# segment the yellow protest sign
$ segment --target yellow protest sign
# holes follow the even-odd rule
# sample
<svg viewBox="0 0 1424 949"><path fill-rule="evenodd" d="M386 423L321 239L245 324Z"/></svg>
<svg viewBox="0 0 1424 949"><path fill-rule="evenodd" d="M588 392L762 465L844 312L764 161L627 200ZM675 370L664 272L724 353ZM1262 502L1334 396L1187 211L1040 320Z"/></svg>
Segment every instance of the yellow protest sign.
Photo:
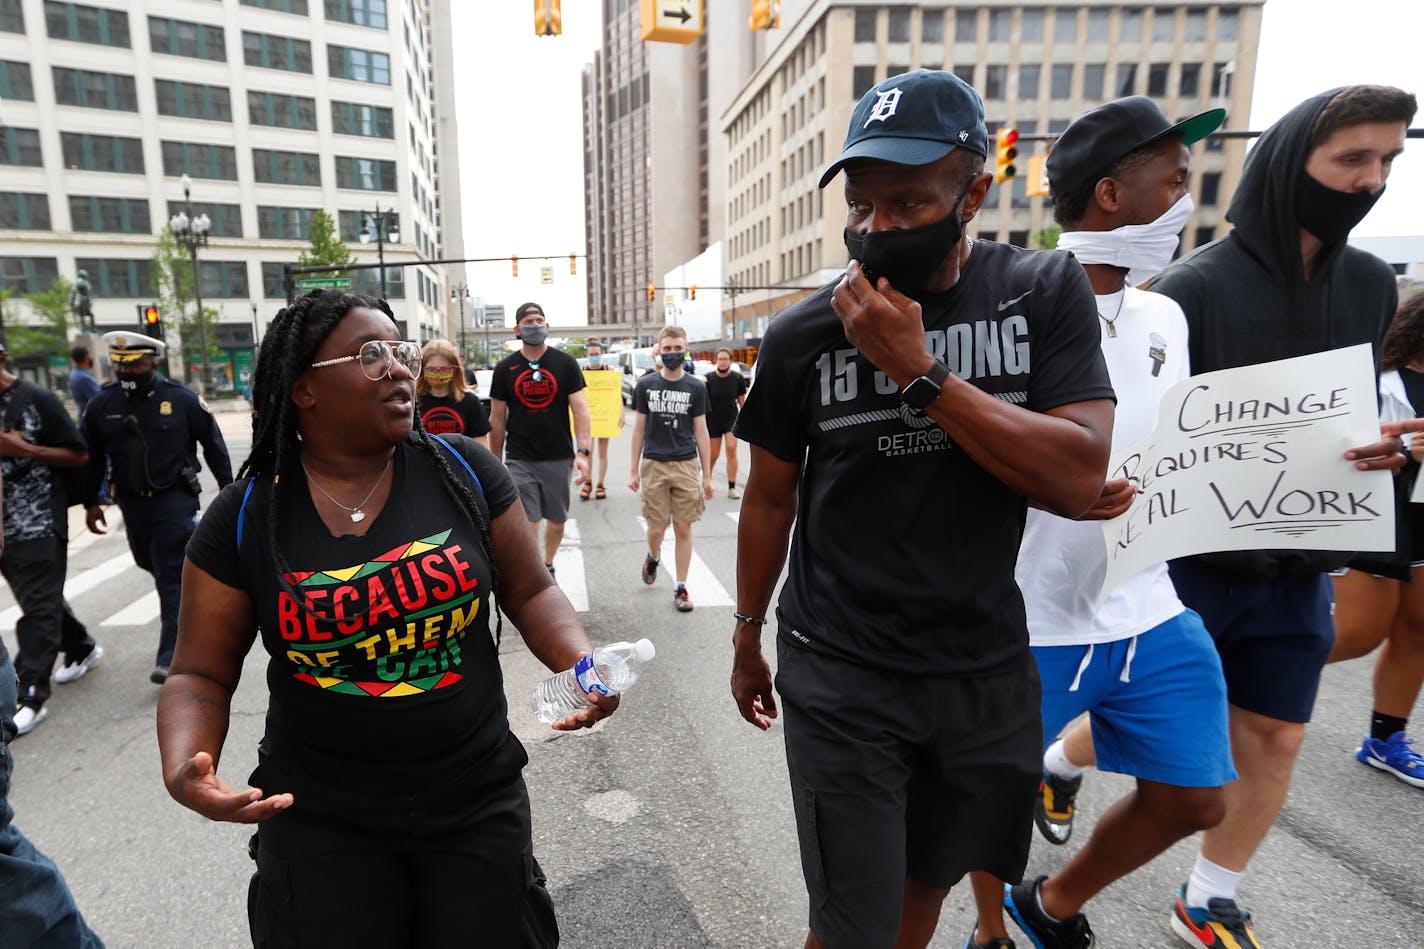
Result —
<svg viewBox="0 0 1424 949"><path fill-rule="evenodd" d="M622 374L613 370L592 370L584 369L583 374L586 386L584 391L590 414L592 438L620 437L620 428L618 423L622 413Z"/></svg>

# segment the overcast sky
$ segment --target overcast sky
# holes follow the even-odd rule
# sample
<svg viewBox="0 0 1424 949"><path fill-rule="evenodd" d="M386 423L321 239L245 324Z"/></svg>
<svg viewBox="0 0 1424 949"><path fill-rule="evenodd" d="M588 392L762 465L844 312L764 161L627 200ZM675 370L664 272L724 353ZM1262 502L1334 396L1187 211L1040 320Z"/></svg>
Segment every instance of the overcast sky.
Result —
<svg viewBox="0 0 1424 949"><path fill-rule="evenodd" d="M519 280L512 280L508 263L470 265L467 276L473 292L511 310L525 299L539 300L555 323L584 321L584 261L579 262L579 276L569 276L567 253L585 251L580 71L600 42L600 3L595 0L563 0L563 36L535 37L529 2L461 2L454 6L457 99L466 256L553 255L553 285L540 284L540 260L521 260ZM1362 82L1392 84L1424 96L1424 72L1419 45L1424 36L1424 2L1405 0L1270 0L1266 5L1250 126L1263 129L1304 98L1336 86ZM1354 233L1361 235L1424 235L1424 140L1414 139L1397 163L1386 194Z"/></svg>

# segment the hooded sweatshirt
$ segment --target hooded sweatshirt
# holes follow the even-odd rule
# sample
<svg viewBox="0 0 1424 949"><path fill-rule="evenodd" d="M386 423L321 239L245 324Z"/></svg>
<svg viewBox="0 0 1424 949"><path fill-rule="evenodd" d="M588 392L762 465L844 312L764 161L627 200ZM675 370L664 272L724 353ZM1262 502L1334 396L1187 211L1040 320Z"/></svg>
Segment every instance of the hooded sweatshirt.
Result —
<svg viewBox="0 0 1424 949"><path fill-rule="evenodd" d="M1312 131L1319 116L1339 88L1304 101L1271 126L1248 155L1241 181L1228 208L1227 218L1235 227L1229 234L1196 250L1172 264L1147 286L1179 302L1189 322L1191 366L1196 373L1232 368L1370 343L1378 366L1379 347L1397 306L1397 287L1393 270L1383 260L1342 242L1325 246L1316 275L1307 283L1300 248L1300 226L1296 210L1297 184L1310 152ZM1346 563L1348 552L1268 550L1211 553L1192 558L1242 579L1258 580L1330 570Z"/></svg>

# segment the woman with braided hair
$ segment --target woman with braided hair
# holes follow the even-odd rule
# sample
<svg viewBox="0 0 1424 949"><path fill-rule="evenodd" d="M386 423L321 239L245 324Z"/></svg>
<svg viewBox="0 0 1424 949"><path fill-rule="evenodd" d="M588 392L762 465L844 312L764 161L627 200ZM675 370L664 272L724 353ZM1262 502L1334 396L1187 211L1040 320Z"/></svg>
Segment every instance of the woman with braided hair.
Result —
<svg viewBox="0 0 1424 949"><path fill-rule="evenodd" d="M158 705L158 731L165 782L174 799L210 819L261 824L250 848L258 867L248 895L253 942L258 947L532 947L558 944L552 905L532 853L528 794L520 775L528 756L510 730L490 617L493 592L534 655L552 670L566 669L592 647L572 608L544 568L512 481L492 454L464 436L431 437L420 428L414 412L419 349L399 340L387 302L341 291L312 291L279 313L263 341L255 374L253 451L234 482L212 503L187 550L177 651ZM243 661L258 636L269 657L266 728L248 790L237 790L216 774ZM590 726L615 711L617 700L603 699L553 726L564 730Z"/></svg>

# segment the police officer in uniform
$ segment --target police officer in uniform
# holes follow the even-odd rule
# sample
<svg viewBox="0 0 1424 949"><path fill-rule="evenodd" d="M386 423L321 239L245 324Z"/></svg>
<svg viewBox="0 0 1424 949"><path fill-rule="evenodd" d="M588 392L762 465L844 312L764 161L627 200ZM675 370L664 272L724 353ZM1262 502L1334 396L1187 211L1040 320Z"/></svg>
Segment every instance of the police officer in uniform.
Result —
<svg viewBox="0 0 1424 949"><path fill-rule="evenodd" d="M186 546L193 531L199 495L197 444L201 442L208 465L221 488L233 480L231 464L221 432L206 404L192 390L157 373L156 367L166 343L140 333L116 331L103 335L117 377L92 398L82 419L82 431L91 452L85 473L86 524L91 532L105 534L106 521L98 500L107 462L112 472L114 495L126 521L129 546L136 563L154 576L161 603L161 636L151 682L165 682L176 643L182 567Z"/></svg>

